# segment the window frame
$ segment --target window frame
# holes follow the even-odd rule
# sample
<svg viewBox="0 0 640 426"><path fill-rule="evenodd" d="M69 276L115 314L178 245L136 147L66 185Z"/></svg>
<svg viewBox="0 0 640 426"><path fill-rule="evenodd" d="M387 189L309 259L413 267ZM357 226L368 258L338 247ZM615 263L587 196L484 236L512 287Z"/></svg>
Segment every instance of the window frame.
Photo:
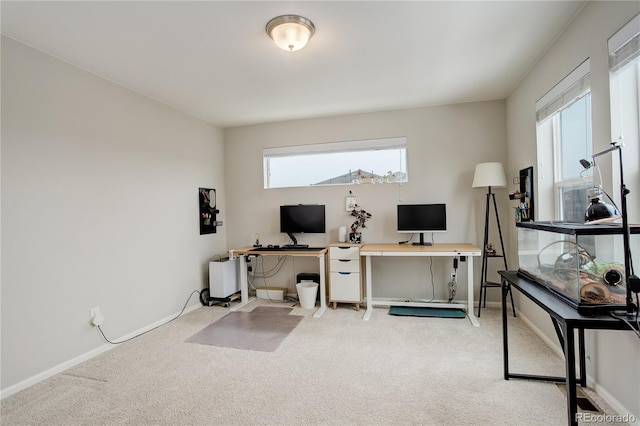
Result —
<svg viewBox="0 0 640 426"><path fill-rule="evenodd" d="M577 188L592 185L593 179L591 174L582 174L578 177L563 178L561 113L589 95L589 115L588 120L585 124L590 127L587 133L588 137L586 141L588 150L592 150L592 120L590 74L590 59L587 58L536 102L536 133L538 156L538 190L540 199L554 199L554 205L545 209L541 216L553 216L542 218L546 220L552 219L556 220L564 218L564 208L563 190L567 188ZM544 175L552 174L552 179L546 183ZM587 202L585 194L585 209ZM543 210L538 209L539 215Z"/></svg>
<svg viewBox="0 0 640 426"><path fill-rule="evenodd" d="M407 137L391 137L385 138L357 140L325 143L263 148L263 189L268 189L325 186L348 185L356 183L403 183L408 182ZM375 179L361 179L356 182L319 183L307 184L295 184L274 186L271 179L273 170L272 159L286 157L310 156L321 154L333 154L378 151L383 150L400 150L400 169L392 172L400 172L404 175L398 177L390 174L376 175Z"/></svg>
<svg viewBox="0 0 640 426"><path fill-rule="evenodd" d="M637 182L640 178L640 13L636 15L617 31L607 40L609 55L610 112L611 124L611 140L621 143L623 154L622 158L625 176L625 182ZM616 188L620 186L620 165L617 159L611 158L612 165L611 188ZM640 212L635 209L629 209L628 214L629 223L635 223L640 221ZM627 197L628 205L637 205L639 198L637 191L632 191ZM611 195L619 206L621 202L621 194L617 191L613 190Z"/></svg>

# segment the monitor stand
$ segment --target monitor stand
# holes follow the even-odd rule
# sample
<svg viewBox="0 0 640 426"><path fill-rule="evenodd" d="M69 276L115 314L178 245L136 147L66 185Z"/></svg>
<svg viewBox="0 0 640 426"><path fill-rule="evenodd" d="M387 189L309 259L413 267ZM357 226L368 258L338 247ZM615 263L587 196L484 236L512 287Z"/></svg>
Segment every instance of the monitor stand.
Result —
<svg viewBox="0 0 640 426"><path fill-rule="evenodd" d="M288 232L287 234L290 238L292 240L293 244L284 245L284 247L291 248L301 248L301 249L310 247L307 245L309 244L298 244L297 240L292 233Z"/></svg>
<svg viewBox="0 0 640 426"><path fill-rule="evenodd" d="M424 238L424 234L425 233L421 232L418 234L420 235L419 240L419 242L414 242L413 245L416 246L432 246L432 243L428 241L425 242Z"/></svg>

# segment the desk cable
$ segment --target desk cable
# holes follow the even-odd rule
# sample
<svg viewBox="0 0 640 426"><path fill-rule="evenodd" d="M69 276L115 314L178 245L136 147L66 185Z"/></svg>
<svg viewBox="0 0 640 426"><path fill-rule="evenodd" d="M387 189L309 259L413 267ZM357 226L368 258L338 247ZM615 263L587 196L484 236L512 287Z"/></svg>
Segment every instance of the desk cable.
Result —
<svg viewBox="0 0 640 426"><path fill-rule="evenodd" d="M429 258L430 263L429 267L431 279L432 294L432 298L426 303L428 303L432 302L435 298L435 289L433 271L433 258L431 255Z"/></svg>
<svg viewBox="0 0 640 426"><path fill-rule="evenodd" d="M105 335L100 325L96 325L96 327L106 342L115 345L121 344L127 342L143 335L159 328L175 320L181 316L184 312L190 300L194 294L200 294L200 291L194 290L189 296L182 309L175 317L169 320L162 324L156 326L148 330L126 339L121 341L114 342L108 339Z"/></svg>
<svg viewBox="0 0 640 426"><path fill-rule="evenodd" d="M287 296L284 301L277 300L273 300L270 296L269 290L270 288L267 282L267 278L270 278L278 274L286 262L288 256L278 256L277 262L272 268L265 272L264 263L264 256L258 255L256 257L256 269L254 272L253 277L249 284L252 289L257 292L254 282L257 278L261 278L264 284L266 291L267 298L264 300L268 300L274 303L290 303L291 301ZM259 259L262 272L258 273L258 261ZM295 262L293 262L294 274L295 277Z"/></svg>
<svg viewBox="0 0 640 426"><path fill-rule="evenodd" d="M448 284L449 294L448 303L454 303L455 298L457 291L457 277L458 261L458 257L453 258L453 268L454 272L453 273L450 281Z"/></svg>
<svg viewBox="0 0 640 426"><path fill-rule="evenodd" d="M640 319L639 315L640 307L640 298L638 293L635 293L636 299L636 307L637 305L635 316L635 329L631 322L623 315L619 315L613 312L609 314L614 318L622 321L635 333L638 338L640 338Z"/></svg>

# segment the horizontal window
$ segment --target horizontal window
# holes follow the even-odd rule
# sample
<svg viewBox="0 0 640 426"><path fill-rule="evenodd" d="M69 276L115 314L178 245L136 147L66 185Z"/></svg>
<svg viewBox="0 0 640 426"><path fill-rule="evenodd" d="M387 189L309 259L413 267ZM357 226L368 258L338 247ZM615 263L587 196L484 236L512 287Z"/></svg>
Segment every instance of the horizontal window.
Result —
<svg viewBox="0 0 640 426"><path fill-rule="evenodd" d="M264 173L264 188L272 188L369 183L407 182L406 157L406 137L389 138L272 148L263 149Z"/></svg>

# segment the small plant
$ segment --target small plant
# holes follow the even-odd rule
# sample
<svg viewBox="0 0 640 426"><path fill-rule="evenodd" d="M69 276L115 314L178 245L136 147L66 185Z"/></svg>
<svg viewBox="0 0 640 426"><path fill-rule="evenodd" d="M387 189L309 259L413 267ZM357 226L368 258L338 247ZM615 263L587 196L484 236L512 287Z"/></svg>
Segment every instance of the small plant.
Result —
<svg viewBox="0 0 640 426"><path fill-rule="evenodd" d="M350 228L351 229L351 233L356 234L360 228L366 228L366 223L372 216L372 214L366 211L356 204L350 215L356 218L352 224Z"/></svg>

